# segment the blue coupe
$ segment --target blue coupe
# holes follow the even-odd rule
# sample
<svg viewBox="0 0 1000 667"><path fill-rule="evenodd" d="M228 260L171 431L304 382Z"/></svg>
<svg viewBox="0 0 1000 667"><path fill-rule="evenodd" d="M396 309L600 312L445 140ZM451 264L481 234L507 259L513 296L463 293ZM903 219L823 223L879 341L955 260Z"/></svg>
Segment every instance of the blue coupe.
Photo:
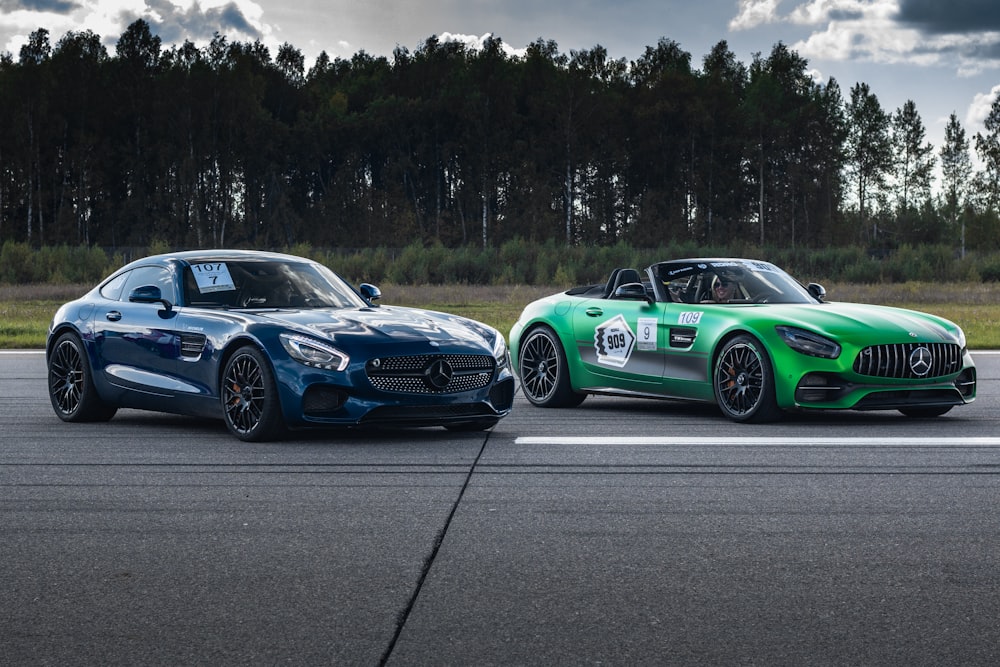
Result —
<svg viewBox="0 0 1000 667"><path fill-rule="evenodd" d="M122 407L198 416L221 417L233 435L248 442L278 438L286 428L380 425L439 426L460 430L486 430L511 411L515 387L504 336L491 327L459 316L418 309L378 305L379 289L364 283L356 289L320 263L294 256L253 251L203 250L153 256L127 264L81 298L59 308L50 326L46 348L49 393L56 415L68 422L107 421Z"/></svg>

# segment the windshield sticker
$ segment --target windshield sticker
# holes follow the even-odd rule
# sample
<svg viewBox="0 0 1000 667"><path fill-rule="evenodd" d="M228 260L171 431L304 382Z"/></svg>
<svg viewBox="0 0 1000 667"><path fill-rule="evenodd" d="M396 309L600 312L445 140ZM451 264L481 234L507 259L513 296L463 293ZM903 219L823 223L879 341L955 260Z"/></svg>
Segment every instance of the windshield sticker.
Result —
<svg viewBox="0 0 1000 667"><path fill-rule="evenodd" d="M657 346L657 332L658 318L639 318L637 328L637 343L636 348L641 351L655 351Z"/></svg>
<svg viewBox="0 0 1000 667"><path fill-rule="evenodd" d="M221 291L234 291L236 288L230 274L226 263L205 263L201 264L196 264L191 266L199 291L203 294Z"/></svg>
<svg viewBox="0 0 1000 667"><path fill-rule="evenodd" d="M778 271L777 267L770 263L757 260L751 260L746 262L746 264L751 270L761 272L776 272Z"/></svg>
<svg viewBox="0 0 1000 667"><path fill-rule="evenodd" d="M598 363L621 368L626 365L635 346L636 336L621 314L595 327L594 342Z"/></svg>
<svg viewBox="0 0 1000 667"><path fill-rule="evenodd" d="M698 311L696 312L681 312L678 316L678 323L681 324L692 325L699 324L702 316L704 312Z"/></svg>

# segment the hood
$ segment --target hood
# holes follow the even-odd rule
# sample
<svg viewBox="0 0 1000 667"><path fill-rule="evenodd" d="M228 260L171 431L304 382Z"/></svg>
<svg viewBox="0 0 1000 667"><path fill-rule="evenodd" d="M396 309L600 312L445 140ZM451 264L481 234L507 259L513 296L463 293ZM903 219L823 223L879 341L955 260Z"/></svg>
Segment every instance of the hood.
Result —
<svg viewBox="0 0 1000 667"><path fill-rule="evenodd" d="M847 303L826 303L813 306L773 306L768 313L770 320L803 328L839 340L851 340L866 345L906 342L951 343L964 344L964 337L959 327L946 319L920 312L884 306Z"/></svg>
<svg viewBox="0 0 1000 667"><path fill-rule="evenodd" d="M365 344L422 342L464 344L491 349L495 335L489 327L469 319L453 315L420 309L388 306L350 309L316 309L261 311L254 314L263 320L281 324L293 329L305 330L312 334L344 345L356 340Z"/></svg>

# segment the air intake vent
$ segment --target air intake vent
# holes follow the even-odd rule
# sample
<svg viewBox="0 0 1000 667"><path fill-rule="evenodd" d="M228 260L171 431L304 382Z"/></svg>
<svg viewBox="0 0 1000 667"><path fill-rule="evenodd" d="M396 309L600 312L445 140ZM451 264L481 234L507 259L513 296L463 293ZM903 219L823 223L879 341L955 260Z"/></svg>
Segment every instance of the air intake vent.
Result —
<svg viewBox="0 0 1000 667"><path fill-rule="evenodd" d="M200 357L205 347L207 339L205 335L199 334L183 334L181 337L181 346L180 353L183 358L196 358Z"/></svg>

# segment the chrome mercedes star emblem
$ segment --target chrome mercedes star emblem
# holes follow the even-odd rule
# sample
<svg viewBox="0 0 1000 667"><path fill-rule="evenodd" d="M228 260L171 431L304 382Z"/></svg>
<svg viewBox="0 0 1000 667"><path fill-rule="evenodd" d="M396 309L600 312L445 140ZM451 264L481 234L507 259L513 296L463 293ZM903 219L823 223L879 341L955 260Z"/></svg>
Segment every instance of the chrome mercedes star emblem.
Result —
<svg viewBox="0 0 1000 667"><path fill-rule="evenodd" d="M910 367L914 374L919 377L925 377L930 371L933 358L931 351L926 347L922 346L914 349L909 358Z"/></svg>
<svg viewBox="0 0 1000 667"><path fill-rule="evenodd" d="M425 369L424 374L426 380L430 386L436 389L441 390L445 388L450 384L453 374L453 370L450 364L441 358L430 363Z"/></svg>

